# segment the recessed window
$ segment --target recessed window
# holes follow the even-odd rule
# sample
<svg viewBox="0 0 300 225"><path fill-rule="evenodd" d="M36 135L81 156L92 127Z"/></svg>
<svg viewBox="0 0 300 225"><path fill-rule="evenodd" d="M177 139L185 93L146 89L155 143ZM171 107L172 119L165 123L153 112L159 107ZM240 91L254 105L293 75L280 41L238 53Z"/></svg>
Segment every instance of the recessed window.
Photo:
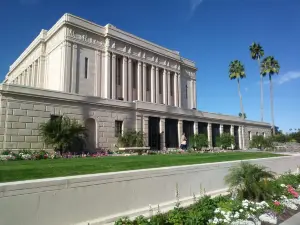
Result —
<svg viewBox="0 0 300 225"><path fill-rule="evenodd" d="M163 84L163 71L161 70L159 70L159 94L162 94Z"/></svg>
<svg viewBox="0 0 300 225"><path fill-rule="evenodd" d="M187 83L185 87L186 91L185 89L185 96L187 100L188 97L188 87Z"/></svg>
<svg viewBox="0 0 300 225"><path fill-rule="evenodd" d="M89 58L85 57L85 77L87 80L88 76L88 59Z"/></svg>
<svg viewBox="0 0 300 225"><path fill-rule="evenodd" d="M174 94L174 84L173 86L174 82L174 75L170 75L170 95L173 96Z"/></svg>
<svg viewBox="0 0 300 225"><path fill-rule="evenodd" d="M132 67L133 72L132 83L132 88L136 89L137 83L137 63L134 61L133 60Z"/></svg>
<svg viewBox="0 0 300 225"><path fill-rule="evenodd" d="M55 115L50 115L50 120L53 121L57 119L63 118L61 117L63 116Z"/></svg>
<svg viewBox="0 0 300 225"><path fill-rule="evenodd" d="M117 85L121 85L121 81L122 69L122 62L120 57L117 57L117 62L116 64L117 68L116 73L117 71L116 81Z"/></svg>
<svg viewBox="0 0 300 225"><path fill-rule="evenodd" d="M123 121L115 121L115 137L118 137L122 135L122 129Z"/></svg>
<svg viewBox="0 0 300 225"><path fill-rule="evenodd" d="M150 91L151 76L151 67L149 66L147 66L146 79L146 91Z"/></svg>

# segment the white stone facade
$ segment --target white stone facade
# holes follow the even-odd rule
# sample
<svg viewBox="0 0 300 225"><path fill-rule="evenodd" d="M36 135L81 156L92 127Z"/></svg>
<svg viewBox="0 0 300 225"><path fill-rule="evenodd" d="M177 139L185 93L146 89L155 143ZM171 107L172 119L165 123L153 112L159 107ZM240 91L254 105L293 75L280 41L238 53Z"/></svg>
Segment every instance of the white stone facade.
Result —
<svg viewBox="0 0 300 225"><path fill-rule="evenodd" d="M199 132L198 122L206 123L206 130L211 146L213 141L212 130L216 130L216 126L210 124L218 124L219 133L223 133L223 125L227 126L227 131L238 136L240 148L245 148L248 144L248 137L249 131L264 133L270 135L270 124L251 121L245 121L238 117L221 115L197 111L196 98L196 68L195 63L180 56L178 52L167 49L125 32L109 24L103 27L66 13L49 31L42 30L40 34L11 66L0 89L1 99L1 115L0 139L2 143L2 149L45 148L38 133L38 126L49 119L51 115L61 115L66 114L83 122L90 118L94 121L93 141L95 148L105 147L110 149L116 143L115 130L115 121L122 121L122 130L136 129L145 132L145 144L149 145L153 138L149 137L149 121L153 117L158 119L159 145L161 149L178 146L180 135L191 126L190 134ZM176 142L170 139L168 132L175 123Z"/></svg>

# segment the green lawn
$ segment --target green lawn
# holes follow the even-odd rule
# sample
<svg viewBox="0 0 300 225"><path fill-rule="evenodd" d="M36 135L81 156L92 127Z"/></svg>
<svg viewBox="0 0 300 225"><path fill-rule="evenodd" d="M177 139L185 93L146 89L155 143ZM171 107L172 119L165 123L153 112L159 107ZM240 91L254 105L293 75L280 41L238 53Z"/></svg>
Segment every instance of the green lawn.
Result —
<svg viewBox="0 0 300 225"><path fill-rule="evenodd" d="M114 157L92 158L64 159L32 161L12 161L0 162L0 182L4 182L24 180L44 178L67 176L74 175L98 173L110 172L141 169L183 165L199 164L206 163L228 161L247 159L263 158L268 157L275 157L280 155L268 153L231 152L229 153L203 154L169 155L132 156L128 157Z"/></svg>

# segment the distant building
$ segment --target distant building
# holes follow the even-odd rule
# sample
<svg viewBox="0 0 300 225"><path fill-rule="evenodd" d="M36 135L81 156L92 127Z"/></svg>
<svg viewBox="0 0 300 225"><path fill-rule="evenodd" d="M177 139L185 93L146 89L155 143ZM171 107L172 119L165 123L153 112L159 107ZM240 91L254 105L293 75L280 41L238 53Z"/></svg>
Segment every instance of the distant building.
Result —
<svg viewBox="0 0 300 225"><path fill-rule="evenodd" d="M225 131L235 136L237 145L241 148L247 148L251 133L258 134L270 135L270 124L266 123L244 120L238 117L204 112L196 110L196 68L195 63L180 56L179 52L167 49L123 31L109 24L103 27L70 14L65 14L49 31L43 30L38 36L11 66L5 79L0 87L1 107L1 126L0 131L1 149L40 149L45 147L39 135L38 125L56 116L67 115L83 122L87 126L89 133L89 143L92 148L111 148L116 144L117 136L125 130L136 130L145 132L145 143L153 149L175 148L179 146L180 136L184 132L188 137L195 133L207 133L210 146L215 146L216 137Z"/></svg>

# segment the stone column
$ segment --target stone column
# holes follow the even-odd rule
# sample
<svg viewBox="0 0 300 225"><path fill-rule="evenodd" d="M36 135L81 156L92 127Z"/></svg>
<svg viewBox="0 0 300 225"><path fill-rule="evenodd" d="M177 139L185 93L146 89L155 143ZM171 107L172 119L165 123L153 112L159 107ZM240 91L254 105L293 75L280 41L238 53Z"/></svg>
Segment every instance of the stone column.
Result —
<svg viewBox="0 0 300 225"><path fill-rule="evenodd" d="M244 151L246 147L245 144L245 130L243 125L242 128L242 148Z"/></svg>
<svg viewBox="0 0 300 225"><path fill-rule="evenodd" d="M165 139L165 118L160 118L160 146L161 144L160 149L162 150L166 150Z"/></svg>
<svg viewBox="0 0 300 225"><path fill-rule="evenodd" d="M143 97L142 77L142 64L139 60L138 65L137 81L137 93L138 91L137 97L138 101L142 101L143 99L142 95Z"/></svg>
<svg viewBox="0 0 300 225"><path fill-rule="evenodd" d="M124 101L127 101L128 97L127 96L127 88L128 86L127 77L128 79L127 74L127 57L123 56L123 70L122 68L123 75L122 79L123 89L122 87L123 97Z"/></svg>
<svg viewBox="0 0 300 225"><path fill-rule="evenodd" d="M135 129L137 132L142 131L143 131L143 127L142 129L143 125L143 120L142 115L141 115L138 113L136 113Z"/></svg>
<svg viewBox="0 0 300 225"><path fill-rule="evenodd" d="M36 70L35 69L36 63L35 60L32 64L31 68L31 72L32 76L31 83L32 87L36 87L36 73L35 75Z"/></svg>
<svg viewBox="0 0 300 225"><path fill-rule="evenodd" d="M167 94L168 92L167 97L168 97L167 102L168 105L171 105L171 78L170 71L167 71L167 83L168 81L167 86L168 84L167 90Z"/></svg>
<svg viewBox="0 0 300 225"><path fill-rule="evenodd" d="M77 91L77 58L78 52L77 44L73 44L72 48L73 48L72 56L72 60L71 77L71 93L76 93ZM100 63L101 61L101 52L98 52L97 56L100 57L98 62L96 63ZM99 76L99 81L101 78L101 70ZM99 65L99 69L101 64ZM100 93L99 94L100 96Z"/></svg>
<svg viewBox="0 0 300 225"><path fill-rule="evenodd" d="M146 63L143 63L143 89L142 87L143 91L143 101L146 102L147 100L147 94L146 96L147 91L146 93L147 88L146 83L147 85L147 70Z"/></svg>
<svg viewBox="0 0 300 225"><path fill-rule="evenodd" d="M105 66L104 83L104 98L111 98L110 92L111 90L111 59L111 53L107 51L105 54Z"/></svg>
<svg viewBox="0 0 300 225"><path fill-rule="evenodd" d="M235 139L234 134L234 127L235 126L231 125L230 130L230 135L234 137ZM231 148L234 149L234 145L232 145Z"/></svg>
<svg viewBox="0 0 300 225"><path fill-rule="evenodd" d="M100 83L101 75L101 58L102 60L101 52L97 50L95 52L95 72L94 87L94 95L100 97L101 95L101 87L100 89L101 81ZM73 82L73 71L72 73L72 84ZM73 92L72 90L71 92ZM73 87L73 84L72 85Z"/></svg>
<svg viewBox="0 0 300 225"><path fill-rule="evenodd" d="M151 95L151 103L155 103L156 91L157 87L155 85L155 68L152 64L151 69L151 85L150 89Z"/></svg>
<svg viewBox="0 0 300 225"><path fill-rule="evenodd" d="M159 88L160 83L159 85L160 78L159 80L159 69L157 66L155 72L156 70L156 80L155 78L156 82L156 86L155 90L156 96L156 102L157 104L160 103L160 99Z"/></svg>
<svg viewBox="0 0 300 225"><path fill-rule="evenodd" d="M197 81L193 80L193 93L194 91L193 98L194 102L193 103L193 108L197 108L197 102L196 87L196 82Z"/></svg>
<svg viewBox="0 0 300 225"><path fill-rule="evenodd" d="M212 145L212 124L210 123L208 123L207 130L208 140L208 144L210 148L214 147Z"/></svg>
<svg viewBox="0 0 300 225"><path fill-rule="evenodd" d="M163 75L163 91L162 89L163 97L163 104L166 104L167 106L167 92L168 94L167 89L167 78L166 71L164 68Z"/></svg>
<svg viewBox="0 0 300 225"><path fill-rule="evenodd" d="M194 134L198 134L198 122L196 121L194 121L194 127L193 125L194 130Z"/></svg>
<svg viewBox="0 0 300 225"><path fill-rule="evenodd" d="M220 124L220 135L222 135L224 130L224 128L223 124Z"/></svg>
<svg viewBox="0 0 300 225"><path fill-rule="evenodd" d="M174 100L174 106L177 107L178 107L178 77L177 73L174 73L174 85L173 83L174 87L174 92L173 96Z"/></svg>
<svg viewBox="0 0 300 225"><path fill-rule="evenodd" d="M242 136L242 128L240 125L239 128L238 132L239 138L239 148L242 149L243 149Z"/></svg>
<svg viewBox="0 0 300 225"><path fill-rule="evenodd" d="M178 107L181 107L181 76L182 75L178 74Z"/></svg>
<svg viewBox="0 0 300 225"><path fill-rule="evenodd" d="M143 129L144 137L143 135L144 141L145 146L147 146L149 145L148 142L149 144L148 139L148 129L149 117L143 115L142 117L143 119Z"/></svg>
<svg viewBox="0 0 300 225"><path fill-rule="evenodd" d="M131 102L132 100L132 88L133 90L132 85L132 59L128 58L128 101Z"/></svg>
<svg viewBox="0 0 300 225"><path fill-rule="evenodd" d="M112 99L116 99L116 54L114 53L112 53L112 56L111 61L112 59L111 65L112 63L111 70L111 91L112 95L111 97Z"/></svg>
<svg viewBox="0 0 300 225"><path fill-rule="evenodd" d="M66 92L71 92L70 88L71 76L71 69L70 64L71 66L72 50L72 46L70 42L65 42L65 47L64 49L65 53L65 57L63 61L64 72L63 75L63 90ZM43 62L43 57L41 57L40 62L39 81L39 87L41 87L42 88L44 83Z"/></svg>
<svg viewBox="0 0 300 225"><path fill-rule="evenodd" d="M178 142L180 147L181 143L181 137L183 133L183 121L182 120L178 120Z"/></svg>

